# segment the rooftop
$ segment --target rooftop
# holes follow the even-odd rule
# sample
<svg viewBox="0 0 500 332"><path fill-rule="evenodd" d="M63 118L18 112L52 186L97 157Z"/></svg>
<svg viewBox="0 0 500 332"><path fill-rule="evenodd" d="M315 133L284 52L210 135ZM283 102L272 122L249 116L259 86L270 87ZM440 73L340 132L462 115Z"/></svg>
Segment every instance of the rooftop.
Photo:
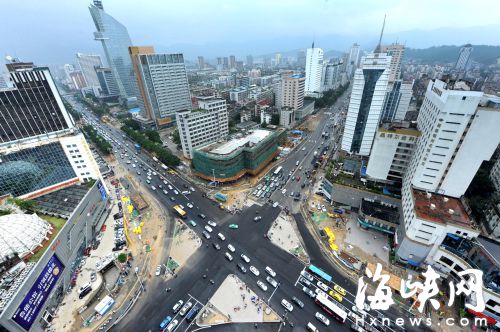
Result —
<svg viewBox="0 0 500 332"><path fill-rule="evenodd" d="M343 166L342 168L344 172L355 173L357 168L357 161L353 160L345 159L347 160L344 160Z"/></svg>
<svg viewBox="0 0 500 332"><path fill-rule="evenodd" d="M228 141L221 143L216 143L206 146L203 150L212 154L225 155L229 154L245 146L249 145L253 145L257 144L273 133L269 130L257 129L242 137L232 139Z"/></svg>
<svg viewBox="0 0 500 332"><path fill-rule="evenodd" d="M421 219L427 220L432 222L444 224L451 223L459 225L463 227L473 227L474 225L472 220L467 213L463 205L459 199L433 193L428 193L414 189L412 191L415 204L415 212L417 217Z"/></svg>
<svg viewBox="0 0 500 332"><path fill-rule="evenodd" d="M37 204L37 210L44 214L59 217L65 219L69 219L70 216L90 189L85 185L74 185L36 198L34 200Z"/></svg>
<svg viewBox="0 0 500 332"><path fill-rule="evenodd" d="M422 134L416 128L412 128L410 123L408 122L403 122L401 123L385 123L381 126L380 126L378 130L379 132L397 134L401 135L405 135L418 137Z"/></svg>
<svg viewBox="0 0 500 332"><path fill-rule="evenodd" d="M371 199L363 198L361 202L361 206L360 208L362 213L373 218L383 220L395 224L399 224L399 215L397 206L387 203L380 201L373 200Z"/></svg>

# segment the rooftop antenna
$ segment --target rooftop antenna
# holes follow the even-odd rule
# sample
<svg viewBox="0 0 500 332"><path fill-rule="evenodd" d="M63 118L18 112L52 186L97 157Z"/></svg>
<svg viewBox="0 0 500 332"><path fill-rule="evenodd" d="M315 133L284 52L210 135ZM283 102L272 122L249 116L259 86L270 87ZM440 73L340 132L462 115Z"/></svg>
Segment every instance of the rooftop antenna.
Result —
<svg viewBox="0 0 500 332"><path fill-rule="evenodd" d="M313 35L312 48L313 49L314 49L315 37L315 32Z"/></svg>
<svg viewBox="0 0 500 332"><path fill-rule="evenodd" d="M385 14L382 28L380 36L379 41L375 49L374 53L380 53L381 51L381 44L384 31L386 18L386 14Z"/></svg>

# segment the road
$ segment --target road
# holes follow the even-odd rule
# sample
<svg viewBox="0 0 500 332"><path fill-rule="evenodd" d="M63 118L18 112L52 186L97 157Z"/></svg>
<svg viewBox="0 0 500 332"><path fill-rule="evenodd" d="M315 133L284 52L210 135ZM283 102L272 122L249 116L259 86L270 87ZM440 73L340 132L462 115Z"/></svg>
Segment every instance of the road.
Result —
<svg viewBox="0 0 500 332"><path fill-rule="evenodd" d="M236 274L242 280L260 297L268 302L282 317L287 311L279 304L283 298L291 302L291 297L298 297L306 306L302 309L295 305L295 309L286 315L285 321L302 328L310 321L322 330L324 326L314 318L314 313L323 311L301 290L303 286L298 281L300 273L305 267L297 258L277 247L264 237L272 223L280 212L281 207L274 208L268 204L254 205L244 210L240 214L232 215L218 208L217 204L206 198L198 187L189 195L182 195L181 192L194 185L175 175L167 173L152 175L150 185L146 185L146 172L142 170L140 175L123 159L116 157L144 186L144 190L149 190L167 210L172 213L172 205L181 203L185 208L189 202L195 206L191 209L186 208L187 217L186 221L191 219L197 222L197 227L188 226L203 240L203 245L195 252L178 272L176 278L166 281L161 277L154 277L146 285L146 291L129 313L113 330L120 331L149 331L158 330L160 323L166 315L172 315L172 308L179 299L205 304L228 274ZM312 263L322 268L333 277L334 282L342 286L348 292L342 303L349 310L353 303L356 285L332 268L315 241L305 227L305 222L300 214L294 214ZM102 131L111 138L116 151L117 142L122 142L122 148L140 164L159 173L158 165L145 154L134 155L132 142L124 138L119 130L98 123L97 119L74 100L69 99L77 111L83 112ZM270 266L277 274L275 279L281 283L270 299L272 286L268 284L268 291L262 291L256 284L257 280L265 280L266 274L264 268ZM320 145L322 127L318 129L308 137L306 151L309 160L303 158L302 163L311 161L313 147ZM260 272L260 276L255 276L249 272L244 274L237 269L236 264L244 262L239 258L241 254L247 255L251 261L245 266L254 265ZM217 224L208 241L201 234L207 220L214 220ZM273 199L280 202L282 206L292 206L291 198L278 191L273 194ZM194 329L185 319L178 315L173 318L179 322L176 332ZM302 149L297 149L282 165L292 169ZM231 263L224 257L228 242L235 247L234 259ZM341 324L333 320L329 328L346 332L349 328L349 324ZM159 188L161 184L165 190L164 180L180 193L175 195L171 189L167 196ZM298 190L296 180L286 184L291 191ZM228 224L239 224L239 230L228 229ZM219 231L227 238L223 242L216 236ZM321 112L318 116L325 120L331 115ZM219 252L211 245L218 242L222 248ZM260 222L253 221L256 215L264 216ZM207 219L200 219L199 213L205 214ZM317 288L315 279L312 289ZM151 185L158 189L153 191ZM372 311L373 316L378 313ZM176 201L171 201L172 196Z"/></svg>

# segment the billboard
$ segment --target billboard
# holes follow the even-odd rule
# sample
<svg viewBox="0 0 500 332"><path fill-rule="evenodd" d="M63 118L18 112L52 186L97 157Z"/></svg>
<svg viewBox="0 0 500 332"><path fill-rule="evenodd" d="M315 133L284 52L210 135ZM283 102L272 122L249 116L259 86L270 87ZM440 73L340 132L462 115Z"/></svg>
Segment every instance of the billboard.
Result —
<svg viewBox="0 0 500 332"><path fill-rule="evenodd" d="M100 192L101 196L101 198L104 202L106 200L107 196L106 188L105 187L101 181L98 184L98 188Z"/></svg>
<svg viewBox="0 0 500 332"><path fill-rule="evenodd" d="M52 290L56 284L64 269L64 266L55 254L49 259L49 260L45 267L32 286L12 317L15 322L21 326L24 330L29 331L40 311L43 307Z"/></svg>

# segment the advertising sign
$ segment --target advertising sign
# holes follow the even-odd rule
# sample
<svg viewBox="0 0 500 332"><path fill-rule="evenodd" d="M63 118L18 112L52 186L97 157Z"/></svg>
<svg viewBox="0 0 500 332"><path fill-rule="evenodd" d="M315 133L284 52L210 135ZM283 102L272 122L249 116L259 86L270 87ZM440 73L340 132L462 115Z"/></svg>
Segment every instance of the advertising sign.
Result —
<svg viewBox="0 0 500 332"><path fill-rule="evenodd" d="M101 196L101 197L103 201L106 200L107 196L106 189L103 184L104 183L100 182L98 184L98 188L100 192Z"/></svg>
<svg viewBox="0 0 500 332"><path fill-rule="evenodd" d="M57 282L64 269L64 266L57 256L53 255L21 303L12 317L15 322L21 326L24 330L29 331L40 311L43 307L52 290Z"/></svg>

